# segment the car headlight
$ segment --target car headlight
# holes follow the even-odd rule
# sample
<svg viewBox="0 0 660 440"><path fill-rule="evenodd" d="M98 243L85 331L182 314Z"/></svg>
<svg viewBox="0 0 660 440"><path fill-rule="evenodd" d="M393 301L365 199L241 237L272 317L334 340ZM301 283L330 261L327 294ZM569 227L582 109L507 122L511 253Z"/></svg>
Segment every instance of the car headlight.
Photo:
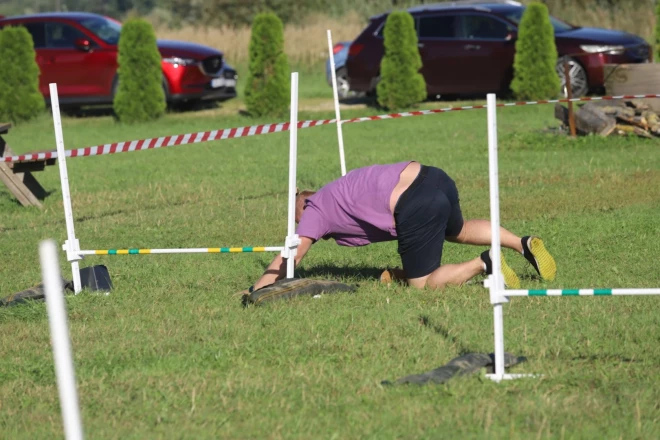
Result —
<svg viewBox="0 0 660 440"><path fill-rule="evenodd" d="M625 49L623 46L607 45L581 45L580 48L584 51L588 53L604 53L612 55L619 55L624 53Z"/></svg>
<svg viewBox="0 0 660 440"><path fill-rule="evenodd" d="M193 59L177 57L167 57L162 59L164 62L175 65L180 65L185 66L195 64L197 61Z"/></svg>

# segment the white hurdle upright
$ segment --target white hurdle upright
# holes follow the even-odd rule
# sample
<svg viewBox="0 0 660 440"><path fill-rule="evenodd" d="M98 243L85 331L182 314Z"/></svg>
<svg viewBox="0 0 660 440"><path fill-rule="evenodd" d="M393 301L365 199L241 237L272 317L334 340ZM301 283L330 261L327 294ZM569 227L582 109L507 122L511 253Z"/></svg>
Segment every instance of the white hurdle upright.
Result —
<svg viewBox="0 0 660 440"><path fill-rule="evenodd" d="M188 248L168 249L111 249L81 250L79 242L75 235L74 222L69 185L58 95L57 84L53 83L49 84L54 125L58 156L60 176L67 231L67 239L62 247L66 254L67 260L71 265L74 284L74 291L77 295L82 289L78 262L86 256L101 255L188 254L195 253L238 253L277 252L287 259L287 278L294 278L295 258L300 241L295 232L296 171L297 167L298 92L298 72L292 72L291 77L291 108L289 162L288 213L287 235L283 246L257 247Z"/></svg>
<svg viewBox="0 0 660 440"><path fill-rule="evenodd" d="M346 176L346 170L343 138L342 123L340 112L338 94L338 90L335 65L332 40L331 31L327 30L329 57L331 69L331 74L333 90L336 121L338 136L340 163L342 176Z"/></svg>
<svg viewBox="0 0 660 440"><path fill-rule="evenodd" d="M67 233L67 239L63 245L63 249L66 253L67 261L71 263L74 288L76 294L81 291L81 281L78 261L82 260L82 256L78 252L80 248L79 242L75 235L71 200L69 187L68 174L66 163L66 158L60 112L57 86L54 82L49 84L52 111L53 117L59 168Z"/></svg>
<svg viewBox="0 0 660 440"><path fill-rule="evenodd" d="M489 177L492 248L492 273L486 280L484 284L489 289L491 305L493 305L494 319L495 372L486 376L495 382L523 377L530 377L534 375L516 374L505 374L504 351L504 333L503 304L509 302L508 298L504 295L505 291L504 280L501 270L500 251L501 253L500 230L499 187L498 156L497 115L496 98L495 94L488 94L487 100L488 141L489 155Z"/></svg>
<svg viewBox="0 0 660 440"><path fill-rule="evenodd" d="M531 297L538 296L592 296L639 295L660 295L660 288L614 289L575 289L507 290L504 285L499 255L501 250L500 233L499 190L498 157L497 114L496 94L487 94L487 101L489 165L492 249L493 274L488 276L483 285L489 289L490 301L494 309L494 335L495 373L486 376L495 382L528 377L540 377L535 374L506 374L504 359L504 323L502 305L509 302L509 296Z"/></svg>
<svg viewBox="0 0 660 440"><path fill-rule="evenodd" d="M491 302L494 308L495 369L494 379L502 380L504 373L504 345L502 304L509 301L500 294L504 289L504 283L501 271L500 250L499 197L499 182L497 156L497 126L495 100L495 95L489 94L487 112L488 127L489 171L490 206L492 243L492 274L488 277L486 285L489 289Z"/></svg>
<svg viewBox="0 0 660 440"><path fill-rule="evenodd" d="M294 278L295 258L300 241L298 236L295 232L296 189L297 151L298 99L298 72L293 72L291 76L291 93L290 116L290 140L289 163L288 214L288 230L285 242L285 248L281 254L287 261L287 278Z"/></svg>
<svg viewBox="0 0 660 440"><path fill-rule="evenodd" d="M41 241L39 250L42 276L44 285L55 368L65 435L67 440L78 440L83 438L83 434L76 383L74 366L72 357L63 289L58 260L56 243L51 240Z"/></svg>

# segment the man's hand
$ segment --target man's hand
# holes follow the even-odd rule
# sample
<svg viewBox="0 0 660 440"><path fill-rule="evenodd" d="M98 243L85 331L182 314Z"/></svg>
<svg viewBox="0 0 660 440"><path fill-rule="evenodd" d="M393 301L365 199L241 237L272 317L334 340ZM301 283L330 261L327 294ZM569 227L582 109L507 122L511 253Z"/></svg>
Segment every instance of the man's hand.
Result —
<svg viewBox="0 0 660 440"><path fill-rule="evenodd" d="M272 284L286 276L286 260L281 255L277 255L269 265L260 279L253 286L254 290ZM300 237L301 242L297 248L297 254L295 258L295 266L297 266L314 242L313 240L307 237Z"/></svg>
<svg viewBox="0 0 660 440"><path fill-rule="evenodd" d="M249 289L246 289L234 294L234 296L238 297L242 297L249 296L250 292Z"/></svg>

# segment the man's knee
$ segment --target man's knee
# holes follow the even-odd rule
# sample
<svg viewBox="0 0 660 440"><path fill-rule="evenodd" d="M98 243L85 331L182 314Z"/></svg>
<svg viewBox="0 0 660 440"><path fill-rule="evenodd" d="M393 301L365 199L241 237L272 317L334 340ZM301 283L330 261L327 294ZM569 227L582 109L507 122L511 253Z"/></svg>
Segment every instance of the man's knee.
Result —
<svg viewBox="0 0 660 440"><path fill-rule="evenodd" d="M425 276L417 278L408 278L408 285L415 288L416 289L424 289L427 285L428 281L431 276L432 273Z"/></svg>
<svg viewBox="0 0 660 440"><path fill-rule="evenodd" d="M445 237L446 241L448 241L454 243L460 243L459 237L458 235L456 236L447 236Z"/></svg>
<svg viewBox="0 0 660 440"><path fill-rule="evenodd" d="M466 231L465 225L464 223L461 227L460 231L455 235L448 235L444 238L448 241L454 243L462 243L465 241Z"/></svg>
<svg viewBox="0 0 660 440"><path fill-rule="evenodd" d="M428 279L430 275L428 276L418 278L408 279L408 285L417 289L424 289L426 285Z"/></svg>

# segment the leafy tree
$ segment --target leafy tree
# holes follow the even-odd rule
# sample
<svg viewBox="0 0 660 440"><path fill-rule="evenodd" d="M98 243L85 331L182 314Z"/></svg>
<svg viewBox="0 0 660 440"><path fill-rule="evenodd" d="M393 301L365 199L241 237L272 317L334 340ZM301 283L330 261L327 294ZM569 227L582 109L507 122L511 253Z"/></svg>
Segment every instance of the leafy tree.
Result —
<svg viewBox="0 0 660 440"><path fill-rule="evenodd" d="M0 120L8 120L14 122L29 120L44 110L45 106L45 100L39 89L39 81L40 71L36 61L36 55L32 38L29 32L23 27L15 27L9 26L0 31L0 63L3 67L0 77Z"/></svg>
<svg viewBox="0 0 660 440"><path fill-rule="evenodd" d="M516 52L514 60L514 77L510 87L518 99L527 100L546 99L556 97L560 91L561 82L556 70L558 58L554 35L554 30L549 17L548 8L543 3L533 2L528 5L521 19L516 47Z"/></svg>
<svg viewBox="0 0 660 440"><path fill-rule="evenodd" d="M286 55L284 51L284 38L282 21L273 13L261 13L255 17L249 47L249 68L245 90L245 100L249 113L256 116L280 116L285 114L288 108L290 92L289 67Z"/></svg>
<svg viewBox="0 0 660 440"><path fill-rule="evenodd" d="M392 109L409 107L423 101L427 96L424 78L419 72L422 66L421 57L419 53L417 37L412 16L407 12L392 12L387 19L384 30L384 41L385 53L381 63L380 70L381 78L377 87L378 103L385 108Z"/></svg>
<svg viewBox="0 0 660 440"><path fill-rule="evenodd" d="M114 110L120 121L130 123L142 122L158 118L164 114L166 107L166 99L163 87L163 79L160 54L157 46L155 34L151 24L141 19L130 19L122 26L118 47L118 84L113 102Z"/></svg>

